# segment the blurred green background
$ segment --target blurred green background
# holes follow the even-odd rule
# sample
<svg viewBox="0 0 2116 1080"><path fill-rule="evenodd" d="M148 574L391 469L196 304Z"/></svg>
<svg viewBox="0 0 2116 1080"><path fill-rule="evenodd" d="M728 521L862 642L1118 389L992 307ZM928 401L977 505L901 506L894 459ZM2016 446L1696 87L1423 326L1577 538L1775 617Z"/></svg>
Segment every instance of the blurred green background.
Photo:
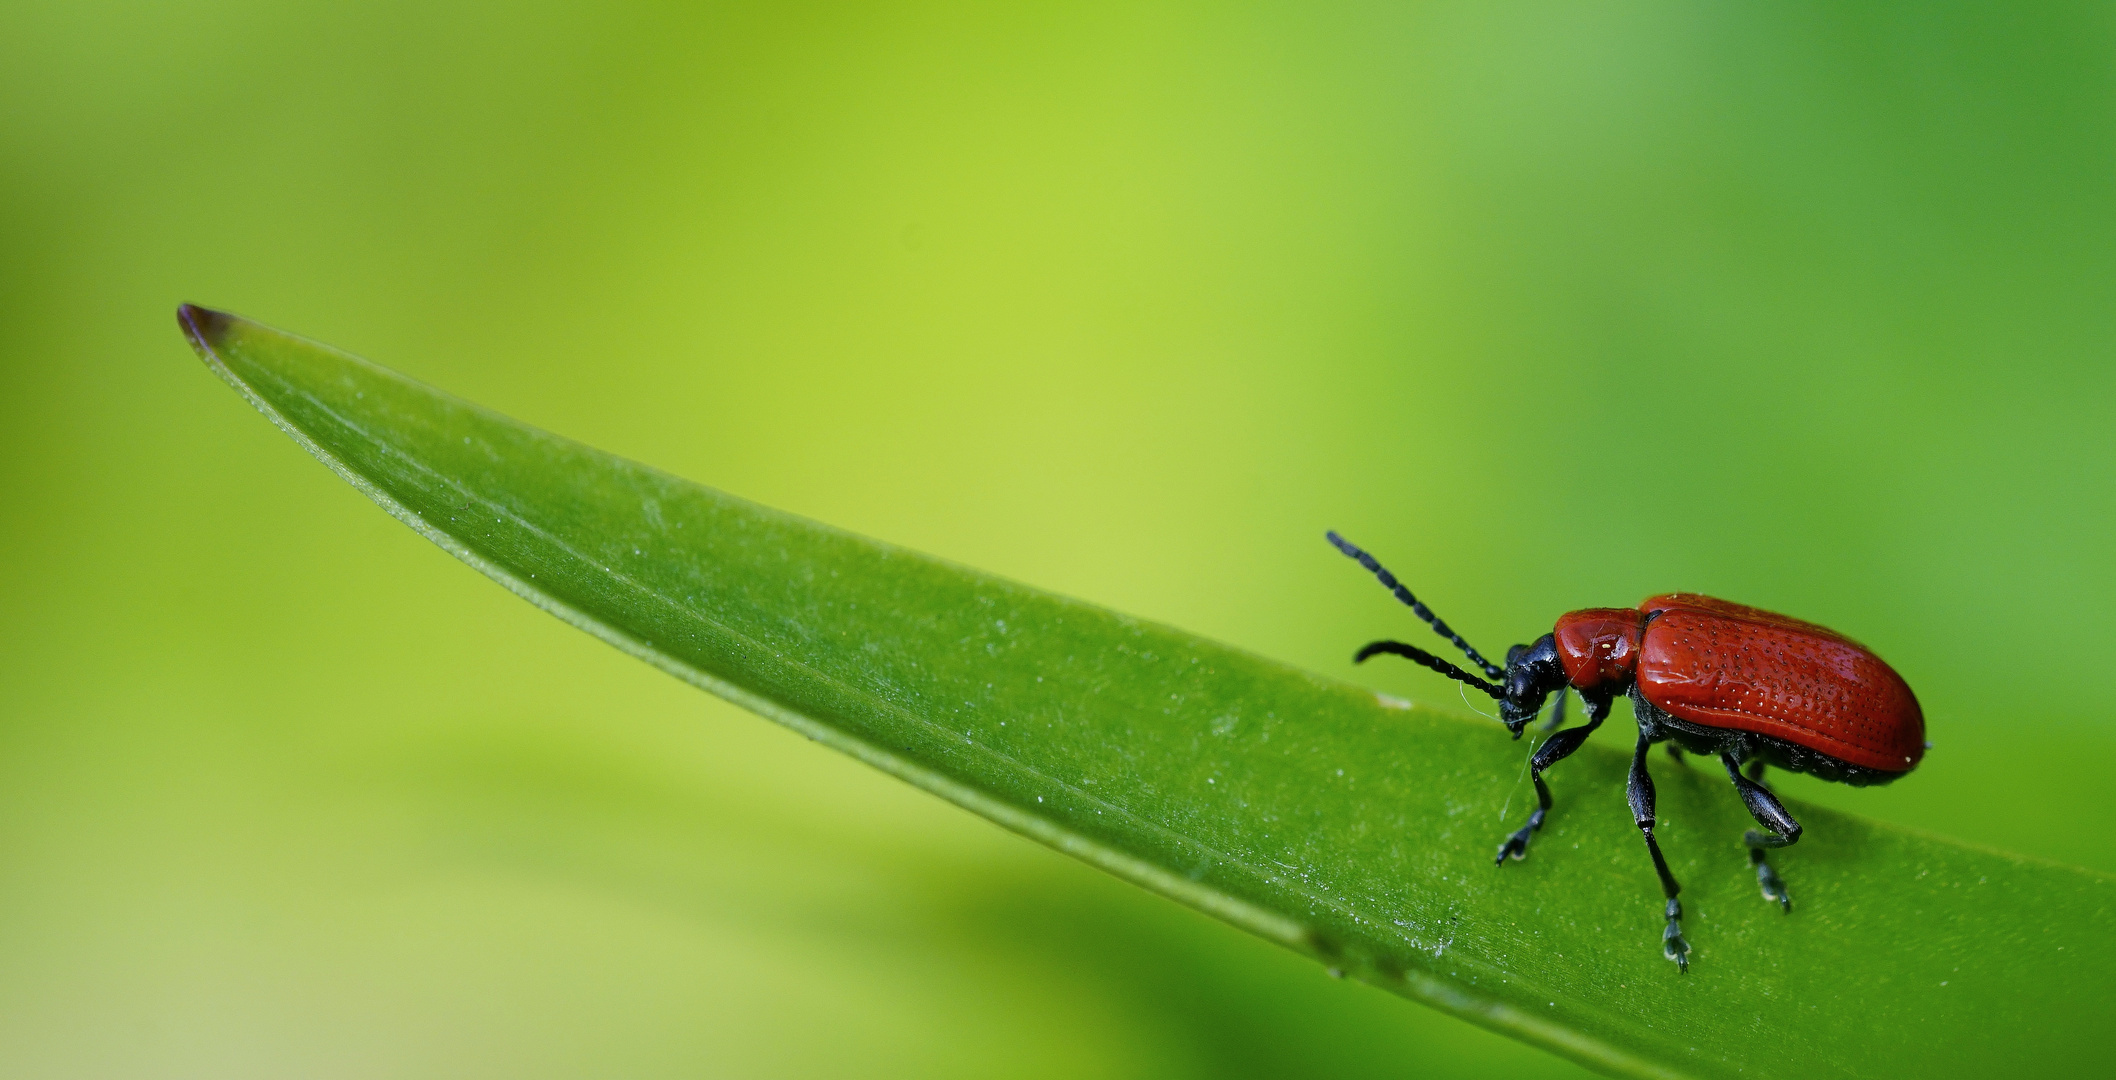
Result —
<svg viewBox="0 0 2116 1080"><path fill-rule="evenodd" d="M194 360L172 323L179 300L222 306L345 347L522 418L741 495L1427 701L1459 704L1436 677L1346 663L1369 637L1415 634L1407 615L1320 540L1330 526L1371 547L1488 651L1533 638L1564 610L1697 589L1823 621L1877 647L1921 693L1935 750L1907 782L1864 792L1787 779L1794 796L2005 849L2116 871L2116 813L2107 804L2116 432L2116 23L2105 6L1338 5L892 5L16 3L0 48L0 1074L47 1077L1578 1075L1571 1065L1362 986L1071 862L685 687L522 604L390 519L295 448Z"/></svg>

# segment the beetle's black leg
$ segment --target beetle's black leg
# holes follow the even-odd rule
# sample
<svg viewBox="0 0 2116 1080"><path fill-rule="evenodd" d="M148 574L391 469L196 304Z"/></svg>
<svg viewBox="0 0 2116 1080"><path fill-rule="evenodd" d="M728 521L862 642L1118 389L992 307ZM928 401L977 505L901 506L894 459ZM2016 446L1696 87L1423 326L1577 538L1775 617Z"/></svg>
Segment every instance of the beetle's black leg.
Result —
<svg viewBox="0 0 2116 1080"><path fill-rule="evenodd" d="M1679 745L1672 741L1665 744L1665 748L1669 757L1680 766L1686 764L1683 751Z"/></svg>
<svg viewBox="0 0 2116 1080"><path fill-rule="evenodd" d="M1767 901L1776 900L1786 914L1790 912L1790 901L1789 894L1782 880L1766 860L1764 850L1752 847L1749 852L1750 862L1755 869L1762 894Z"/></svg>
<svg viewBox="0 0 2116 1080"><path fill-rule="evenodd" d="M1495 862L1502 866L1509 858L1524 859L1530 837L1540 829L1552 805L1552 797L1541 773L1577 750L1591 733L1598 728L1609 713L1609 702L1586 699L1590 722L1585 725L1556 732L1539 747L1531 760L1531 774L1538 796L1538 805L1525 825L1514 833L1499 847Z"/></svg>
<svg viewBox="0 0 2116 1080"><path fill-rule="evenodd" d="M1555 700L1550 718L1546 723L1544 731L1555 731L1563 726L1567 709L1567 702L1570 695L1567 687L1560 687L1555 693Z"/></svg>
<svg viewBox="0 0 2116 1080"><path fill-rule="evenodd" d="M1750 768L1751 776L1744 776L1733 754L1722 754L1721 758L1738 792L1755 820L1771 832L1745 831L1744 842L1749 846L1750 861L1756 870L1761 891L1766 899L1778 902L1784 911L1790 912L1790 899L1783 882L1765 860L1765 849L1790 846L1799 839L1802 829L1770 791L1756 780L1761 774L1760 762Z"/></svg>
<svg viewBox="0 0 2116 1080"><path fill-rule="evenodd" d="M1679 922L1682 912L1678 897L1680 886L1673 877L1655 838L1656 802L1654 786L1647 769L1647 755L1651 744L1648 729L1642 728L1629 775L1627 795L1637 826L1643 835L1666 897L1666 926L1663 937L1664 956L1677 963L1680 971L1686 974L1689 945L1681 935Z"/></svg>

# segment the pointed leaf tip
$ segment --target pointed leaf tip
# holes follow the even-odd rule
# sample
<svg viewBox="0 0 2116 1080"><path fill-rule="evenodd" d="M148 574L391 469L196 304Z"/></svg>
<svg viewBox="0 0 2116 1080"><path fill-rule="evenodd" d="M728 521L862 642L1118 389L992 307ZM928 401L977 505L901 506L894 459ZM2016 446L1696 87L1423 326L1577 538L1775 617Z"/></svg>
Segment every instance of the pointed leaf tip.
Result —
<svg viewBox="0 0 2116 1080"><path fill-rule="evenodd" d="M227 313L187 303L180 305L177 314L179 325L195 347L203 351L212 349L218 344L234 321L234 316Z"/></svg>

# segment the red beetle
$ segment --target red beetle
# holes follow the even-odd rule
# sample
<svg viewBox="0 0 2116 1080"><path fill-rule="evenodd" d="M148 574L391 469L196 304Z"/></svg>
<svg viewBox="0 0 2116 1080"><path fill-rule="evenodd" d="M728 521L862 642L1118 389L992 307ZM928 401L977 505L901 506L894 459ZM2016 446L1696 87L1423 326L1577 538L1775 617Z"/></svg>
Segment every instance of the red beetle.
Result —
<svg viewBox="0 0 2116 1080"><path fill-rule="evenodd" d="M1556 732L1534 753L1530 767L1539 802L1526 823L1499 847L1497 862L1522 858L1553 803L1542 773L1575 751L1607 717L1616 694L1629 694L1640 731L1626 793L1666 896L1663 954L1687 972L1689 947L1680 932L1679 888L1654 837L1655 793L1646 763L1648 748L1658 742L1719 758L1749 811L1764 829L1743 834L1764 895L1791 911L1784 883L1766 862L1765 851L1796 843L1803 829L1760 781L1766 764L1856 786L1888 783L1917 767L1926 747L1921 707L1903 679L1869 649L1827 628L1763 610L1696 594L1674 593L1649 597L1634 609L1596 608L1563 614L1552 633L1510 649L1503 669L1481 655L1368 554L1331 531L1329 541L1368 570L1489 677L1489 682L1421 649L1396 641L1375 641L1358 650L1355 663L1380 653L1401 656L1482 691L1500 702L1502 721L1517 739L1554 691L1558 696L1549 727L1562 725L1567 688L1578 692L1587 705L1588 723Z"/></svg>

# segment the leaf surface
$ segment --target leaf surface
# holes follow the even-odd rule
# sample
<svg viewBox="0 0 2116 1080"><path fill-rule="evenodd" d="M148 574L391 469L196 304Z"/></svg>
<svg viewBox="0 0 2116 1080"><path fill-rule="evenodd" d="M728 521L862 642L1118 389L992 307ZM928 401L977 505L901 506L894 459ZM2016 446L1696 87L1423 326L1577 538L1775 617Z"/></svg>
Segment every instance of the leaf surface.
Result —
<svg viewBox="0 0 2116 1080"><path fill-rule="evenodd" d="M1655 759L1662 841L1683 891L1693 970L1685 977L1659 955L1660 893L1622 795L1630 749L1608 733L1551 772L1559 804L1525 862L1494 868L1491 854L1532 803L1525 753L1494 724L1393 701L1360 687L747 502L508 419L336 350L223 313L185 306L179 321L207 364L307 449L405 523L533 603L663 669L1026 835L1370 982L1618 1075L1802 1077L2067 1072L2089 1065L2116 974L2116 878L1955 843L1789 801L1806 836L1774 859L1796 899L1790 916L1762 899L1738 838L1751 822L1716 764Z"/></svg>

